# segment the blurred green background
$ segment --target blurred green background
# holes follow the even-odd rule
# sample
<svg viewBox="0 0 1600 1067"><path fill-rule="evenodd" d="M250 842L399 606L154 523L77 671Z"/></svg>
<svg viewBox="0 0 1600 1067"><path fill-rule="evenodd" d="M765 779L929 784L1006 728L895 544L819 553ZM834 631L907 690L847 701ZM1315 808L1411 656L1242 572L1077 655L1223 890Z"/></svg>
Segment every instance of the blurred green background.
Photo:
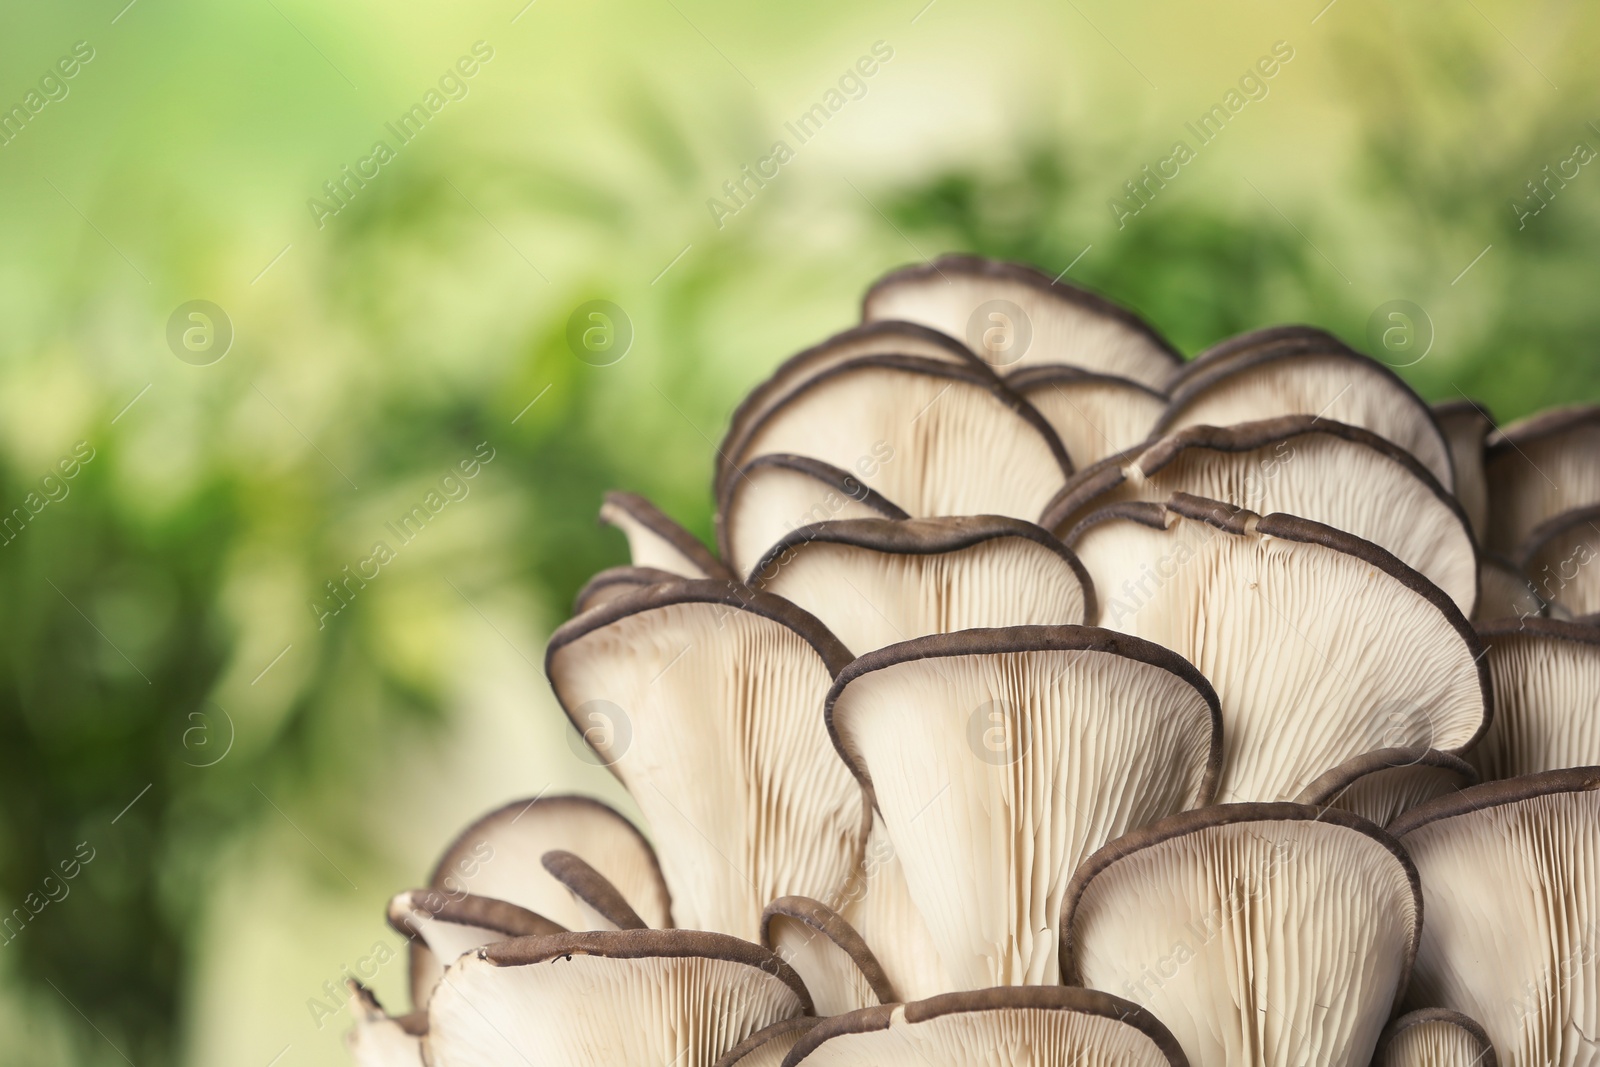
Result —
<svg viewBox="0 0 1600 1067"><path fill-rule="evenodd" d="M593 525L603 489L635 488L706 534L712 447L739 396L783 356L853 322L862 289L884 269L953 249L1026 259L1137 308L1190 354L1230 333L1280 320L1319 323L1364 348L1373 310L1400 298L1426 309L1433 345L1405 374L1427 398L1480 397L1504 421L1544 405L1600 397L1600 167L1574 161L1600 147L1600 8L1573 2L1388 5L1359 0L1187 4L894 2L761 7L704 0L516 0L430 5L117 1L11 6L0 14L0 107L26 109L0 152L0 507L27 511L0 549L0 916L26 913L0 936L0 1063L337 1065L347 1018L316 1009L326 984L394 938L381 920L390 893L420 883L447 836L486 807L550 788L620 797L609 777L575 757L540 670L544 640L587 575L626 556L621 536ZM309 607L451 468L486 443L494 459L337 617ZM1144 205L1123 187L1157 165L1278 41L1293 57ZM635 334L625 359L603 368L577 360L564 341L568 315L592 298L624 307ZM176 359L165 334L175 308L199 298L223 307L235 334L225 358L203 366ZM805 144L786 129L880 41L893 55ZM406 144L388 130L476 45L492 53ZM382 139L395 154L333 215L307 205ZM781 139L794 155L737 213L721 189ZM391 1009L405 1010L401 963L386 964L372 982Z"/></svg>

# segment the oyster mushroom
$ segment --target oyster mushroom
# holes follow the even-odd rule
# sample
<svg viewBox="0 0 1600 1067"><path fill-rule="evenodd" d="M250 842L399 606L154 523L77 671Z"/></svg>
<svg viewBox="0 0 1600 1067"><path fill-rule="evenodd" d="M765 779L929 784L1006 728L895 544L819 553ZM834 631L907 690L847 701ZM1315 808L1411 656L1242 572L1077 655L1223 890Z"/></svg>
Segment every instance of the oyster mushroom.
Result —
<svg viewBox="0 0 1600 1067"><path fill-rule="evenodd" d="M1294 799L1296 803L1343 809L1385 827L1406 810L1479 782L1479 774L1470 763L1460 757L1426 748L1391 748L1372 751L1353 758L1319 776Z"/></svg>
<svg viewBox="0 0 1600 1067"><path fill-rule="evenodd" d="M1072 471L1071 462L1051 427L1033 407L989 372L922 357L886 355L861 357L827 368L780 399L751 426L741 448L727 457L736 472L766 454L806 455L858 476L860 481L911 515L1001 514L1033 519ZM716 489L719 508L726 513L737 473L721 478Z"/></svg>
<svg viewBox="0 0 1600 1067"><path fill-rule="evenodd" d="M1479 638L1451 600L1428 580L1370 542L1308 520L1281 514L1265 515L1179 493L1163 504L1125 502L1096 512L1073 532L1068 542L1088 569L1098 590L1102 624L1166 646L1194 663L1220 694L1226 747L1219 796L1228 801L1277 800L1294 797L1322 773L1357 755L1379 748L1422 746L1458 755L1476 741L1486 727L1491 699Z"/></svg>
<svg viewBox="0 0 1600 1067"><path fill-rule="evenodd" d="M783 1067L1001 1067L1049 1067L1066 1064L1117 1064L1129 1067L1189 1067L1172 1034L1154 1015L1120 998L1085 988L1001 987L945 995L905 1004L871 1007L823 1021L803 1034L783 1063Z"/></svg>
<svg viewBox="0 0 1600 1067"><path fill-rule="evenodd" d="M1033 405L1055 430L1076 467L1087 466L1144 442L1169 401L1165 393L1134 380L1060 364L1042 364L1014 372L1007 377L1007 383Z"/></svg>
<svg viewBox="0 0 1600 1067"><path fill-rule="evenodd" d="M857 654L930 633L1008 625L1082 623L1094 612L1093 589L1082 563L1053 536L1031 523L999 516L968 516L953 518L896 520L868 519L834 521L801 528L779 540L752 570L749 585L783 596L813 613Z"/></svg>
<svg viewBox="0 0 1600 1067"><path fill-rule="evenodd" d="M373 993L358 981L351 979L346 983L350 994L348 1007L355 1024L345 1037L345 1044L357 1067L423 1067L421 1039L426 1032L427 1021L425 1011L417 1011L406 1015L389 1016Z"/></svg>
<svg viewBox="0 0 1600 1067"><path fill-rule="evenodd" d="M811 1012L811 999L797 974L762 947L726 935L690 930L628 930L529 937L495 943L451 965L429 1006L429 1027L425 1040L430 1067L499 1067L511 1063L540 1067L612 1067L617 1064L677 1064L683 1067L710 1067L750 1035L777 1022Z"/></svg>
<svg viewBox="0 0 1600 1067"><path fill-rule="evenodd" d="M627 536L633 566L665 571L687 578L732 578L732 573L708 548L644 497L634 493L614 491L606 494L599 515L601 522L621 530Z"/></svg>
<svg viewBox="0 0 1600 1067"><path fill-rule="evenodd" d="M825 715L838 750L872 795L904 869L907 886L957 990L1006 984L1057 984L1057 923L1066 883L1084 855L1125 831L1211 799L1222 749L1216 694L1190 665L1164 648L1097 628L1065 626L972 630L920 638L870 652L844 669L829 692Z"/></svg>
<svg viewBox="0 0 1600 1067"><path fill-rule="evenodd" d="M1279 511L1309 519L1361 537L1387 550L1443 588L1466 616L1472 614L1478 595L1478 562L1473 537L1460 505L1410 453L1369 431L1309 415L1293 415L1223 427L1192 426L1076 473L1052 502L1039 521L1062 537L1096 509L1127 500L1165 501L1172 493L1183 492L1240 506L1261 513Z"/></svg>
<svg viewBox="0 0 1600 1067"><path fill-rule="evenodd" d="M714 581L688 581L638 591L567 622L550 639L545 668L557 698L573 721L598 713L616 726L593 740L598 754L634 796L652 827L677 926L758 938L763 906L781 896L796 894L826 899L845 885L862 852L869 823L862 792L833 751L818 710L834 675L852 658L849 652L817 619L780 597Z"/></svg>
<svg viewBox="0 0 1600 1067"><path fill-rule="evenodd" d="M1453 461L1444 437L1431 411L1391 369L1332 340L1290 338L1255 347L1197 369L1172 388L1170 405L1151 431L1162 436L1193 425L1224 425L1297 414L1323 418L1367 429L1413 454L1445 489L1454 489Z"/></svg>
<svg viewBox="0 0 1600 1067"><path fill-rule="evenodd" d="M1067 983L1114 990L1161 1018L1195 1067L1228 1067L1235 1064L1366 1063L1408 980L1424 911L1416 870L1398 842L1370 822L1342 811L1303 805L1253 803L1215 806L1181 813L1113 841L1080 867L1066 896L1062 926L1064 976Z"/></svg>
<svg viewBox="0 0 1600 1067"><path fill-rule="evenodd" d="M586 926L585 913L566 888L540 868L537 857L552 848L582 849L602 871L606 871L660 925L669 925L669 898L652 847L627 819L600 801L581 796L557 795L514 801L484 815L462 831L439 857L428 886L446 902L471 897L516 907L554 924L557 929ZM413 1007L424 1008L443 968L454 957L435 953L426 939L412 937L409 950Z"/></svg>
<svg viewBox="0 0 1600 1067"><path fill-rule="evenodd" d="M1498 1067L1497 1057L1487 1035L1480 1024L1462 1013L1440 1008L1427 1008L1406 1013L1393 1021L1385 1030L1373 1055L1372 1067Z"/></svg>
<svg viewBox="0 0 1600 1067"><path fill-rule="evenodd" d="M1412 857L1421 876L1426 915L1409 1002L1458 1010L1479 1021L1505 1067L1537 1067L1552 1063L1592 1063L1598 1052L1593 1038L1600 1033L1600 945L1596 942L1600 900L1592 883L1600 853L1600 767L1545 772L1483 784L1411 810L1389 827Z"/></svg>
<svg viewBox="0 0 1600 1067"><path fill-rule="evenodd" d="M897 319L918 322L967 341L968 346L996 368L1015 370L1042 364L1066 364L1097 372L1118 375L1158 388L1179 369L1183 358L1155 330L1136 315L1086 290L1053 279L1034 268L967 255L945 255L929 264L914 265L891 272L872 286L863 300L863 320Z"/></svg>
<svg viewBox="0 0 1600 1067"><path fill-rule="evenodd" d="M1479 630L1487 650L1486 660L1493 680L1494 714L1488 730L1471 757L1487 779L1502 779L1570 767L1600 764L1600 719L1596 713L1600 695L1600 628L1549 619L1504 620Z"/></svg>
<svg viewBox="0 0 1600 1067"><path fill-rule="evenodd" d="M1509 424L1490 436L1486 447L1485 466L1490 502L1487 547L1514 556L1537 527L1561 513L1600 504L1600 465L1593 461L1600 444L1600 405L1555 408Z"/></svg>
<svg viewBox="0 0 1600 1067"><path fill-rule="evenodd" d="M897 1002L898 998L876 956L850 924L825 904L805 897L787 896L770 903L762 914L761 943L794 968L806 984L818 1015L835 1015L876 1004Z"/></svg>
<svg viewBox="0 0 1600 1067"><path fill-rule="evenodd" d="M599 606L644 586L656 585L683 580L684 575L651 567L619 566L606 569L596 573L588 580L575 597L573 612L577 614Z"/></svg>
<svg viewBox="0 0 1600 1067"><path fill-rule="evenodd" d="M718 539L722 550L739 574L748 575L772 545L797 529L825 521L864 518L908 519L910 515L850 472L808 457L785 454L766 454L750 462L730 481L727 497L717 516ZM886 444L875 459L869 456L863 467L893 460L893 454Z"/></svg>
<svg viewBox="0 0 1600 1067"><path fill-rule="evenodd" d="M945 362L986 374L991 368L957 339L919 324L901 321L868 322L842 332L783 361L765 380L755 387L731 414L728 430L716 451L716 482L721 483L731 475L730 458L741 453L752 428L759 424L768 412L797 388L826 370L861 357L880 355L904 355Z"/></svg>
<svg viewBox="0 0 1600 1067"><path fill-rule="evenodd" d="M814 1017L800 1016L775 1023L758 1031L733 1048L717 1061L714 1067L780 1067L795 1043L822 1020Z"/></svg>

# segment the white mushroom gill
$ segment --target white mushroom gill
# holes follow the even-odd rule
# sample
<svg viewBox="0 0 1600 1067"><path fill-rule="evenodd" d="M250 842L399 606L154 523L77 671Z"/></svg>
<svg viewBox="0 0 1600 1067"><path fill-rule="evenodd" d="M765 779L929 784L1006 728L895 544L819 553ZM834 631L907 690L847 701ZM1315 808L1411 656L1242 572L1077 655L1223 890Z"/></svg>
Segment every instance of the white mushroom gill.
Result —
<svg viewBox="0 0 1600 1067"><path fill-rule="evenodd" d="M961 254L891 273L868 292L859 323L785 360L739 404L712 456L714 549L635 492L598 501L617 559L587 583L549 645L545 671L571 726L572 775L612 773L631 794L643 825L579 795L513 801L473 822L388 910L411 944L411 1005L391 1013L357 985L350 1051L365 1067L1600 1067L1600 500L1600 407L1563 408L1501 429L1469 400L1428 406L1396 373L1315 326L1273 327L1222 340L1189 361L1131 311L1026 267Z"/></svg>

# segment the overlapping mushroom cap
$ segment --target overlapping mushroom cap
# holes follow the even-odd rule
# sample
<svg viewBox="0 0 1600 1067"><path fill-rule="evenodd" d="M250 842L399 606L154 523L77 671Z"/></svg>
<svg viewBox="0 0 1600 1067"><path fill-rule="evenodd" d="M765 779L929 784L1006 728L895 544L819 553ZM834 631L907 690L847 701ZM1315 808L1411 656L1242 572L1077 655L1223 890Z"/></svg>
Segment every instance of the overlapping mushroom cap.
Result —
<svg viewBox="0 0 1600 1067"><path fill-rule="evenodd" d="M735 410L714 462L715 551L640 495L609 493L600 520L625 535L631 560L593 576L549 644L547 674L576 734L631 793L645 826L580 797L510 803L467 827L425 885L390 900L389 921L411 943L411 1011L387 1014L368 989L353 988L351 1050L362 1067L612 1067L1042 1067L1149 1066L1600 1065L1600 789L1600 487L1600 408L1572 408L1501 429L1465 398L1429 407L1389 369L1313 326L1270 327L1221 342L1187 363L1139 317L1029 268L954 255L888 275L866 295L862 322L785 361Z"/></svg>

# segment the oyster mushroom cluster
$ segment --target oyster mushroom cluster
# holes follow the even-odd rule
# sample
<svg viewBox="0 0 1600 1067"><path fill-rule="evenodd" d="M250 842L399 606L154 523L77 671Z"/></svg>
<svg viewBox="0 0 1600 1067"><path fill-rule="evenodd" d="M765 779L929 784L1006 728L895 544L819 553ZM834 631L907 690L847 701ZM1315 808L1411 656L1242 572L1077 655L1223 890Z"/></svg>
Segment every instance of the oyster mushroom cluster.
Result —
<svg viewBox="0 0 1600 1067"><path fill-rule="evenodd" d="M448 847L428 885L396 896L389 920L411 940L411 1013L390 1015L356 985L354 1056L367 1067L864 1067L1588 1065L1600 1054L1600 566L1600 409L1565 409L1501 428L1471 402L1429 407L1386 366L1312 327L1272 328L1228 340L1187 361L1135 315L1024 267L957 255L888 275L867 293L862 323L783 363L736 411L715 459L715 551L636 494L609 494L600 517L627 535L633 564L596 574L548 645L548 679L574 727L638 803L643 829L593 799L546 796L511 803L470 826Z"/></svg>

